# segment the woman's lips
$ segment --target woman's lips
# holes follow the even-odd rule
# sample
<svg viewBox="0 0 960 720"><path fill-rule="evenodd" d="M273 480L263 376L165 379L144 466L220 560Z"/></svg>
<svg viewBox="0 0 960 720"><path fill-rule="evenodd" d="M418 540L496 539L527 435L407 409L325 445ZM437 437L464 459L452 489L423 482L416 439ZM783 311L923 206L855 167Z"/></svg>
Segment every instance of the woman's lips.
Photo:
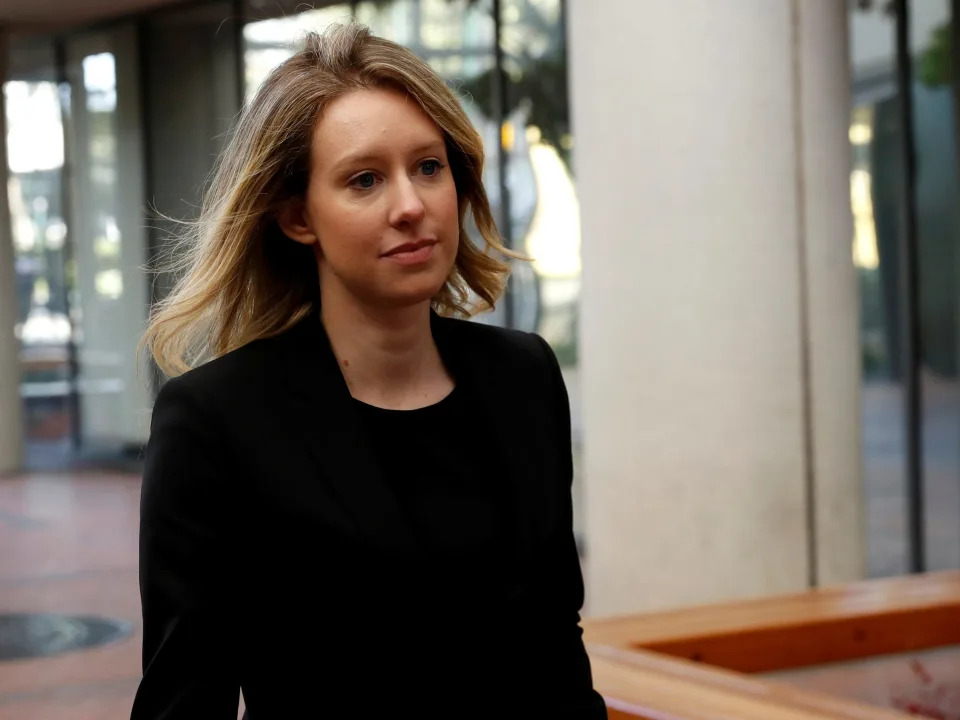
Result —
<svg viewBox="0 0 960 720"><path fill-rule="evenodd" d="M426 262L432 255L432 251L437 242L431 240L401 245L385 254L384 258L398 263L404 265L411 265Z"/></svg>

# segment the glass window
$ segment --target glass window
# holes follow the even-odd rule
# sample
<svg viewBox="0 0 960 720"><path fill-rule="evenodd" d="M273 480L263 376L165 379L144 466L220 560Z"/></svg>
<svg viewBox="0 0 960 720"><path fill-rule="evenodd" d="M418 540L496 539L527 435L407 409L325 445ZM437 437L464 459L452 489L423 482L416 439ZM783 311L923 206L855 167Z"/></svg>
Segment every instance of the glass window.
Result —
<svg viewBox="0 0 960 720"><path fill-rule="evenodd" d="M576 366L577 311L580 288L580 231L579 208L569 161L572 144L569 122L564 30L560 0L503 0L501 40L505 73L507 77L504 142L507 150L508 184L510 195L511 235L515 247L533 259L532 267L518 266L513 289L516 325L539 332L552 345L564 367Z"/></svg>
<svg viewBox="0 0 960 720"><path fill-rule="evenodd" d="M899 279L902 265L899 248L902 224L903 140L896 80L895 19L878 5L869 10L854 10L851 15L851 62L853 104L850 131L853 160L851 176L851 206L854 220L853 259L860 279L861 317L863 476L869 576L900 575L909 571L908 518L904 400L904 379L901 363L904 339L900 332L902 286Z"/></svg>
<svg viewBox="0 0 960 720"><path fill-rule="evenodd" d="M921 335L922 434L925 560L927 570L960 569L960 311L960 218L957 141L956 92L952 79L950 3L946 0L912 0L908 3L911 25L911 46L915 78L912 88L914 129L912 140L916 156L915 198L917 209Z"/></svg>
<svg viewBox="0 0 960 720"><path fill-rule="evenodd" d="M253 5L249 12L250 21L245 25L243 31L243 50L245 73L244 82L246 102L250 100L270 71L292 55L299 41L306 32L313 31L319 32L332 23L349 21L351 17L350 3L336 3L329 6L306 10L279 17L258 18L270 7L261 8Z"/></svg>
<svg viewBox="0 0 960 720"><path fill-rule="evenodd" d="M63 205L64 140L60 85L55 79L52 42L12 41L10 80L3 85L6 109L8 174L7 189L11 215L18 302L15 331L19 341L22 372L21 391L24 400L28 467L35 468L62 462L71 453L74 416L70 399L72 385L70 299L71 283L68 273L67 222Z"/></svg>
<svg viewBox="0 0 960 720"><path fill-rule="evenodd" d="M420 44L419 21L419 3L414 0L392 0L385 2L378 0L361 0L355 4L355 16L358 21L368 26L374 34L386 38L416 51Z"/></svg>
<svg viewBox="0 0 960 720"><path fill-rule="evenodd" d="M148 255L144 200L142 121L140 116L139 53L135 26L124 24L96 33L73 36L66 41L66 71L70 86L69 114L67 121L69 161L73 169L70 190L70 226L72 230L76 294L71 306L76 331L80 426L85 450L117 452L142 446L148 436L150 399L148 372L138 366L135 349L145 326L149 296L147 279L143 269Z"/></svg>

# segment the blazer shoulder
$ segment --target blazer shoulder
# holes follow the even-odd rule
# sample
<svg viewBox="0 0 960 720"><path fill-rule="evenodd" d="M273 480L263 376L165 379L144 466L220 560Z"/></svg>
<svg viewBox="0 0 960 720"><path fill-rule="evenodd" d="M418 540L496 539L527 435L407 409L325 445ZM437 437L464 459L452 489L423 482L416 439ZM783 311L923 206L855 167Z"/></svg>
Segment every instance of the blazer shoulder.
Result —
<svg viewBox="0 0 960 720"><path fill-rule="evenodd" d="M458 344L475 357L480 355L486 361L510 370L512 374L518 371L524 371L541 373L557 364L556 357L547 342L536 333L490 325L475 321L455 319L445 319L441 321L448 326L450 334L458 336L459 340Z"/></svg>
<svg viewBox="0 0 960 720"><path fill-rule="evenodd" d="M278 370L278 359L284 343L284 333L274 337L259 339L195 367L180 375L169 379L164 385L201 398L207 398L214 402L221 398L254 395L258 389L271 387L272 379L283 375Z"/></svg>

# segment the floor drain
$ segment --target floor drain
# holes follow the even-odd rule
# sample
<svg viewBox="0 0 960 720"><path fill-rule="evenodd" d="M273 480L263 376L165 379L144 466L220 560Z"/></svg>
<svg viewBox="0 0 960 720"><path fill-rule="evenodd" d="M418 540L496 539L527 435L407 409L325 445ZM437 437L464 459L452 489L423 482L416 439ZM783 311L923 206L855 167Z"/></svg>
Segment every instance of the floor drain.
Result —
<svg viewBox="0 0 960 720"><path fill-rule="evenodd" d="M107 618L92 616L77 616L54 614L13 614L0 614L0 661L47 657L71 651L105 645L129 637L133 631L129 623Z"/></svg>

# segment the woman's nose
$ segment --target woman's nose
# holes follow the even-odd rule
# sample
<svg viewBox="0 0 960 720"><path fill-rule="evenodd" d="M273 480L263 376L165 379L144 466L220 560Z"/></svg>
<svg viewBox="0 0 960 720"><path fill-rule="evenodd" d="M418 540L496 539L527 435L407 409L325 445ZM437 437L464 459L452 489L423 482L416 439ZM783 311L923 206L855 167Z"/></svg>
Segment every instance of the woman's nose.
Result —
<svg viewBox="0 0 960 720"><path fill-rule="evenodd" d="M422 220L425 214L425 207L416 187L408 176L393 183L393 191L391 199L390 218L391 225L414 224Z"/></svg>

